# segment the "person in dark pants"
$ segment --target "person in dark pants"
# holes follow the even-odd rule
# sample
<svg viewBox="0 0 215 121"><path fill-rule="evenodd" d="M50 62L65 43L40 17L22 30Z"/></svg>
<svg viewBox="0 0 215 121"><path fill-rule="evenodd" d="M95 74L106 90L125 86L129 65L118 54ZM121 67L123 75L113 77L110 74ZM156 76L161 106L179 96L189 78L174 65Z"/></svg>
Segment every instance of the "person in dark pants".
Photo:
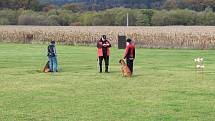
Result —
<svg viewBox="0 0 215 121"><path fill-rule="evenodd" d="M109 49L111 46L110 42L107 40L105 35L102 35L102 38L98 41L97 46L98 50L99 64L100 73L102 73L102 62L104 58L105 64L105 72L108 73L109 73L108 69L109 63L110 49Z"/></svg>
<svg viewBox="0 0 215 121"><path fill-rule="evenodd" d="M127 65L129 68L132 74L133 74L133 64L135 57L135 47L132 43L132 40L131 39L127 39L126 45L127 44L126 50L124 55L124 59L126 59Z"/></svg>
<svg viewBox="0 0 215 121"><path fill-rule="evenodd" d="M48 47L48 55L47 55L49 59L49 64L50 72L57 72L58 70L57 63L57 59L56 55L57 57L56 52L55 41L51 41Z"/></svg>

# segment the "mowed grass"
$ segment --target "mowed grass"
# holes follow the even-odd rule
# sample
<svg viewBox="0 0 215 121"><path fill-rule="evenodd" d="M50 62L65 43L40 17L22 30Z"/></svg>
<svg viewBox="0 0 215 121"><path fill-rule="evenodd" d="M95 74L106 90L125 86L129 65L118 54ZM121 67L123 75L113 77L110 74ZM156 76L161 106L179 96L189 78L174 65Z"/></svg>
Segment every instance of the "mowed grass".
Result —
<svg viewBox="0 0 215 121"><path fill-rule="evenodd" d="M96 55L97 51L96 47L78 47L57 45L58 59L60 68L63 70L58 73L42 73L41 71L47 60L46 53L47 45L12 44L0 43L0 120L3 121L145 121L143 120L152 121L211 121L215 119L215 50L179 50L157 49L137 49L134 70L134 76L131 78L125 78L120 75L120 66L118 62L123 56L124 50L119 50L115 48L111 48L110 67L110 74L98 73L98 68L96 60ZM194 57L204 57L206 67L203 75L195 70Z"/></svg>

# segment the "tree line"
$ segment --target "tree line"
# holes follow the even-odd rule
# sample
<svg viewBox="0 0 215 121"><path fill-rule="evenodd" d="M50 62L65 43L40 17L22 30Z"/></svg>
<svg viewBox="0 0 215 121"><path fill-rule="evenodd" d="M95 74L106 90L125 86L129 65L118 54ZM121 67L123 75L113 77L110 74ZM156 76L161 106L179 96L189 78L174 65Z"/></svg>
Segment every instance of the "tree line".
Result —
<svg viewBox="0 0 215 121"><path fill-rule="evenodd" d="M126 26L126 18L127 12L129 15L129 24L132 26L150 26L183 25L215 25L215 15L214 10L215 0L154 0L142 0L124 3L129 5L139 3L146 5L146 8L130 8L125 6L123 7L115 7L107 9L101 10L95 10L95 8L91 8L91 10L85 6L84 0L80 3L76 1L75 3L69 3L61 5L52 4L48 3L41 3L41 1L35 0L0 0L0 25L45 25L52 26L50 25L61 26ZM98 3L98 0L95 5L100 5L103 1L103 6L108 0L100 0ZM151 6L157 3L156 8ZM88 0L88 2L96 1L97 0ZM118 2L122 2L125 0L118 0ZM117 1L115 0L109 0L111 2ZM90 7L91 3L88 4ZM149 1L154 1L150 3ZM116 3L112 5L117 5Z"/></svg>

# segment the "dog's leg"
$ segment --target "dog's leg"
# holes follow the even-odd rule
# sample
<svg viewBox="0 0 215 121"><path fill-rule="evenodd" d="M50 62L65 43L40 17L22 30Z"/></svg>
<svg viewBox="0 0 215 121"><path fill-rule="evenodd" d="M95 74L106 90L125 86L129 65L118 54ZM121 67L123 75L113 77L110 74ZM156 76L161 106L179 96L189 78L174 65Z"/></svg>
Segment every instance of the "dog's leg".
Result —
<svg viewBox="0 0 215 121"><path fill-rule="evenodd" d="M121 69L122 76L124 76L123 66Z"/></svg>

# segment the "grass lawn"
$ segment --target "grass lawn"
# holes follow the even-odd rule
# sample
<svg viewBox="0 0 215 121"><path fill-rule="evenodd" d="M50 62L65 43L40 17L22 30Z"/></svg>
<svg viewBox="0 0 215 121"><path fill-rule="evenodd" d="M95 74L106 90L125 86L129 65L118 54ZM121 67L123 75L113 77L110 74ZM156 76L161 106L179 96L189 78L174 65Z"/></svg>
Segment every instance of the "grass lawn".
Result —
<svg viewBox="0 0 215 121"><path fill-rule="evenodd" d="M110 74L98 73L96 58L96 47L78 47L57 45L58 58L60 67L62 67L62 72L56 73L42 73L41 71L47 60L46 53L47 45L12 44L0 43L0 121L145 121L205 121L211 121L215 119L215 50L186 50L164 49L136 49L137 53L135 62L134 75L132 78L127 78L121 77L120 70L119 59L123 57L124 50L119 50L115 48L111 48L110 67ZM193 59L200 56L205 58L205 71L203 75L199 72L196 73Z"/></svg>

